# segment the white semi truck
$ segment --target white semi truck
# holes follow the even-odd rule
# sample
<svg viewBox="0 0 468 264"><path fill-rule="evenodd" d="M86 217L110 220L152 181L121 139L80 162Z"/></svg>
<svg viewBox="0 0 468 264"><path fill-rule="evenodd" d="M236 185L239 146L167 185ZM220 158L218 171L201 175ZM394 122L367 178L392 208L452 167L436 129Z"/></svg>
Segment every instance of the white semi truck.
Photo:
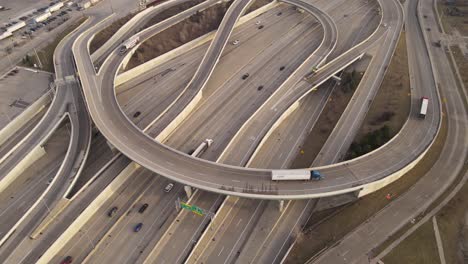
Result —
<svg viewBox="0 0 468 264"><path fill-rule="evenodd" d="M313 170L273 170L272 173L272 180L275 181L281 181L302 180L319 180L323 179L323 177L320 173L320 172Z"/></svg>
<svg viewBox="0 0 468 264"><path fill-rule="evenodd" d="M121 47L119 51L120 54L124 54L125 53L130 49L134 47L139 43L140 39L138 36L137 37L133 37L124 42Z"/></svg>

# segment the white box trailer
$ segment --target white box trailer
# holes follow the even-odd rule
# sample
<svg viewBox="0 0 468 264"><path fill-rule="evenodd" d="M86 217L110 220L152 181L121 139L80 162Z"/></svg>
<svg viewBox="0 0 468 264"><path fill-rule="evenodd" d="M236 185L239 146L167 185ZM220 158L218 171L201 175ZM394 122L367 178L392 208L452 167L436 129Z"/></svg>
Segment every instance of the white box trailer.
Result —
<svg viewBox="0 0 468 264"><path fill-rule="evenodd" d="M50 17L51 17L52 14L49 12L45 12L47 13L44 13L35 17L34 20L35 23L38 23L44 21Z"/></svg>
<svg viewBox="0 0 468 264"><path fill-rule="evenodd" d="M429 98L425 97L422 97L421 100L421 106L419 115L421 118L425 118L425 115L426 117L429 102Z"/></svg>
<svg viewBox="0 0 468 264"><path fill-rule="evenodd" d="M140 40L139 36L135 37L133 37L125 41L122 45L119 51L120 54L123 54L130 49L134 47L138 44Z"/></svg>
<svg viewBox="0 0 468 264"><path fill-rule="evenodd" d="M53 5L46 9L46 12L52 12L50 13L57 11L64 6L64 3L62 2L58 2L60 3L57 3Z"/></svg>
<svg viewBox="0 0 468 264"><path fill-rule="evenodd" d="M312 170L307 170L303 169L305 170L273 170L272 173L272 180L275 181L279 181L298 180L319 180L323 178L321 174L317 171Z"/></svg>
<svg viewBox="0 0 468 264"><path fill-rule="evenodd" d="M13 33L13 32L22 28L26 26L26 23L23 21L22 21L18 22L18 23L11 26L6 29L8 33L9 32Z"/></svg>

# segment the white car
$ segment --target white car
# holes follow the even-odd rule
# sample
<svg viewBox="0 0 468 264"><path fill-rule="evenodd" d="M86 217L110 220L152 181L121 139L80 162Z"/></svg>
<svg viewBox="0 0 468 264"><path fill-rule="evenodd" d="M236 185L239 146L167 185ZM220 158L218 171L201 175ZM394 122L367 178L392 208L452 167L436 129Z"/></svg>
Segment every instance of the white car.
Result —
<svg viewBox="0 0 468 264"><path fill-rule="evenodd" d="M255 24L258 25L261 23L260 19L259 21L258 19Z"/></svg>
<svg viewBox="0 0 468 264"><path fill-rule="evenodd" d="M165 192L169 192L173 189L174 185L173 183L169 183L164 189Z"/></svg>
<svg viewBox="0 0 468 264"><path fill-rule="evenodd" d="M240 44L239 43L240 41L239 40L235 40L231 43L234 45Z"/></svg>

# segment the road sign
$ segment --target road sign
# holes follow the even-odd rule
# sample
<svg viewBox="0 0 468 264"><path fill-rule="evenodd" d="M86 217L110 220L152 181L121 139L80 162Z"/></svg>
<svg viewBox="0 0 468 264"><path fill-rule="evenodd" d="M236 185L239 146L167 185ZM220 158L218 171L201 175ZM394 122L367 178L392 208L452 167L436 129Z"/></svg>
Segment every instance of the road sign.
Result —
<svg viewBox="0 0 468 264"><path fill-rule="evenodd" d="M182 202L180 202L181 208L191 211L196 214L200 215L201 217L204 213L203 212L203 209L198 207L194 205L190 205L186 203Z"/></svg>

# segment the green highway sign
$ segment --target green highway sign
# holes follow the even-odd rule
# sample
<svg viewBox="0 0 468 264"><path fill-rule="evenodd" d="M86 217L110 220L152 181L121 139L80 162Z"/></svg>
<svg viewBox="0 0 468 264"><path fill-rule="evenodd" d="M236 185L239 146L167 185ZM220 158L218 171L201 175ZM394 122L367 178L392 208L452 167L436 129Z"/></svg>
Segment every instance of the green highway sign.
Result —
<svg viewBox="0 0 468 264"><path fill-rule="evenodd" d="M200 215L201 217L203 214L203 209L198 207L194 205L190 205L183 202L180 202L181 208L191 211L196 214Z"/></svg>

